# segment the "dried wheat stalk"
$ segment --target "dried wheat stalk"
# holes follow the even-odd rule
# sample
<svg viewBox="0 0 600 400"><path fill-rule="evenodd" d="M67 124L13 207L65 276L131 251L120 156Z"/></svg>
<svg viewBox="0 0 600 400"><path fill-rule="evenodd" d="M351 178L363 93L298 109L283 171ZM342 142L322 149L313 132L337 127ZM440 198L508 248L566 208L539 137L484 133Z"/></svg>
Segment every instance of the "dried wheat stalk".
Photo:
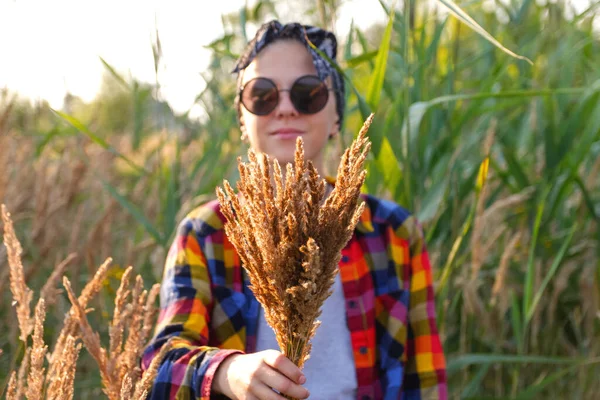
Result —
<svg viewBox="0 0 600 400"><path fill-rule="evenodd" d="M142 376L138 362L145 347L156 313L155 301L161 285L155 284L149 293L143 289L143 279L138 275L132 290L130 286L132 268L128 267L123 276L115 300L115 306L112 323L109 331L110 341L108 350L102 347L98 333L93 330L88 322L85 310L76 297L67 278L63 278L65 288L73 307L74 314L73 318L78 324L81 331L81 337L84 344L98 365L102 380L104 392L110 400L138 398L134 393L147 393L150 389L160 364L169 347L165 347L165 351L160 353L156 361L158 365L150 369Z"/></svg>
<svg viewBox="0 0 600 400"><path fill-rule="evenodd" d="M225 229L227 236L236 249L248 273L253 291L257 299L263 305L266 320L273 329L282 352L301 368L308 358L311 348L310 341L316 330L322 304L331 293L331 287L337 274L341 251L351 237L365 205L359 203L360 190L366 175L364 164L370 146L366 134L372 121L372 114L364 124L357 138L343 155L338 170L336 183L330 195L326 197L326 184L310 161L305 162L302 140L297 140L294 165L288 164L284 175L277 160L271 162L265 154L258 156L251 149L248 163L239 162L240 179L237 184L238 196L228 182L224 180L224 190L218 187L217 194L227 223Z"/></svg>
<svg viewBox="0 0 600 400"><path fill-rule="evenodd" d="M11 374L6 393L6 400L18 400L20 397L17 392L17 382L16 373L14 370Z"/></svg>
<svg viewBox="0 0 600 400"><path fill-rule="evenodd" d="M57 266L42 290L42 294L50 298L50 302L43 296L38 301L33 319L28 308L34 293L26 286L21 258L22 248L15 234L11 218L6 208L2 205L2 217L4 221L5 239L9 262L11 287L17 307L17 313L21 337L24 341L26 350L18 371L11 374L6 396L10 399L20 400L24 394L28 400L37 399L68 400L73 398L73 387L77 361L82 344L77 341L81 339L98 364L105 392L110 399L144 398L150 390L160 364L171 344L165 345L159 356L154 359L150 369L142 376L138 363L153 325L156 313L155 302L161 285L155 284L150 291L143 290L143 279L137 275L133 290L130 289L131 266L124 274L115 301L114 317L110 329L110 352L106 351L101 345L99 335L90 327L86 315L90 310L86 308L91 299L100 292L109 270L110 258L102 264L92 279L85 285L80 296L76 297L68 279L62 278L73 308L65 315L64 324L51 355L46 357L48 349L43 339L43 326L46 314L45 306L54 301L57 291L52 285L75 255L71 255ZM32 346L28 346L27 338L31 335L33 329ZM44 364L47 357L48 365L47 373Z"/></svg>
<svg viewBox="0 0 600 400"><path fill-rule="evenodd" d="M55 361L55 374L49 382L47 391L49 400L69 400L73 398L73 387L76 369L76 365L80 351L82 347L81 342L77 343L77 338L69 335L67 338L61 354Z"/></svg>
<svg viewBox="0 0 600 400"><path fill-rule="evenodd" d="M105 394L111 399L118 398L118 394L115 396L113 392L115 385L107 371L107 359L106 350L102 348L99 335L90 327L85 310L79 302L74 293L69 280L63 276L63 285L73 306L74 316L75 320L79 323L79 327L81 331L81 337L85 346L98 365L101 378Z"/></svg>
<svg viewBox="0 0 600 400"><path fill-rule="evenodd" d="M162 347L158 355L154 357L149 367L142 377L135 385L135 391L133 397L135 399L146 399L152 387L154 381L158 372L160 366L167 353L172 349L173 345L173 339L169 339ZM124 400L129 398L121 398Z"/></svg>
<svg viewBox="0 0 600 400"><path fill-rule="evenodd" d="M77 258L77 256L75 253L71 253L60 263L54 268L50 276L44 285L40 292L40 298L44 299L47 306L49 306L55 303L58 295L62 292L56 287L59 281L61 276L65 274L67 267L71 262Z"/></svg>
<svg viewBox="0 0 600 400"><path fill-rule="evenodd" d="M17 319L20 331L20 338L26 345L27 339L33 328L30 305L33 296L33 292L26 284L21 260L22 248L16 236L10 214L7 210L3 203L2 208L2 217L4 225L4 241L7 251L9 265L10 287L16 306Z"/></svg>
<svg viewBox="0 0 600 400"><path fill-rule="evenodd" d="M63 327L55 344L53 352L50 361L49 375L53 378L54 372L55 358L61 355L64 347L69 336L78 336L78 322L75 316L75 308L73 307L65 316ZM102 283L107 276L112 259L108 258L98 269L92 279L84 287L78 299L79 304L85 309L92 298L99 293L102 287Z"/></svg>
<svg viewBox="0 0 600 400"><path fill-rule="evenodd" d="M43 325L45 318L45 302L43 298L38 301L35 312L35 318L33 340L33 344L31 352L30 370L27 385L26 396L28 400L42 399L43 390L45 381L45 368L43 367L45 356L47 352L47 347L44 342L43 337Z"/></svg>
<svg viewBox="0 0 600 400"><path fill-rule="evenodd" d="M16 377L15 386L15 399L21 399L21 397L25 391L26 385L26 377L29 370L30 358L31 352L31 348L27 346L25 353L18 371L18 375L12 377Z"/></svg>

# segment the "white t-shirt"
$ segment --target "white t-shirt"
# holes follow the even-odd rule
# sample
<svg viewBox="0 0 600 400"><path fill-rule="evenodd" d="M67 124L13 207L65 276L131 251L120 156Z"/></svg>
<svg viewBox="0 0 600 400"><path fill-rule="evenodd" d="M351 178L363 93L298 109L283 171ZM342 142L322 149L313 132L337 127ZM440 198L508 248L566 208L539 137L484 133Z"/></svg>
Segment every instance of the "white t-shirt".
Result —
<svg viewBox="0 0 600 400"><path fill-rule="evenodd" d="M312 348L310 357L302 368L307 380L303 386L309 390L311 399L318 400L355 400L357 387L356 374L350 335L346 321L345 300L341 280L338 272L333 287L333 294L325 301L320 318L321 324L317 329L312 342ZM257 344L256 351L271 349L280 350L273 331L266 321L261 307L257 332Z"/></svg>

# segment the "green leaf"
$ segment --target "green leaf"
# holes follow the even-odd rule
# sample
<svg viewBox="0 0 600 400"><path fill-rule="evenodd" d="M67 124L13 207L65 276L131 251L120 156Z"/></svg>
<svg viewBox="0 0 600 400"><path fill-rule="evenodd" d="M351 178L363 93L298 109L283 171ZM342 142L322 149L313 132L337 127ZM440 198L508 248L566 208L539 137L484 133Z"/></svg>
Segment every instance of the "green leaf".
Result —
<svg viewBox="0 0 600 400"><path fill-rule="evenodd" d="M395 188L397 188L400 180L403 176L403 174L399 166L399 163L392 149L387 137L383 137L382 143L380 151L376 158L376 165L383 179L385 187L393 193Z"/></svg>
<svg viewBox="0 0 600 400"><path fill-rule="evenodd" d="M137 150L139 147L145 134L145 123L147 120L147 107L146 109L147 100L152 96L152 90L147 87L141 87L137 80L133 85L132 95L133 99L133 149Z"/></svg>
<svg viewBox="0 0 600 400"><path fill-rule="evenodd" d="M471 379L469 383L465 388L461 394L461 398L467 398L476 394L481 385L481 383L485 377L489 369L490 364L484 364Z"/></svg>
<svg viewBox="0 0 600 400"><path fill-rule="evenodd" d="M450 180L448 179L440 179L432 185L426 193L418 213L418 219L423 223L427 223L436 215L439 210Z"/></svg>
<svg viewBox="0 0 600 400"><path fill-rule="evenodd" d="M51 130L44 135L42 140L36 145L36 148L35 153L36 157L39 157L48 143L57 136L63 134L59 128L58 126L54 126Z"/></svg>
<svg viewBox="0 0 600 400"><path fill-rule="evenodd" d="M427 101L416 102L411 105L409 110L410 122L410 134L409 138L413 138L417 137L424 115L432 108L439 105L460 101L492 99L520 99L524 101L532 97L563 95L579 95L586 92L588 89L584 87L582 88L563 88L539 90L513 90L501 92L483 92L471 94L462 94L441 96ZM406 133L408 121L406 119L402 126L402 134Z"/></svg>
<svg viewBox="0 0 600 400"><path fill-rule="evenodd" d="M330 58L323 52L315 46L312 42L308 41L310 47L314 50L334 67L339 74L347 81L351 89L355 94L357 98L359 109L363 120L365 120L369 117L372 112L369 106L355 86L343 70L335 61Z"/></svg>
<svg viewBox="0 0 600 400"><path fill-rule="evenodd" d="M580 176L575 176L574 181L578 186L583 196L585 202L592 216L597 223L600 223L600 217L597 212L595 204L600 204L600 202L594 202L591 197L587 189L586 188L584 183Z"/></svg>
<svg viewBox="0 0 600 400"><path fill-rule="evenodd" d="M181 166L181 147L178 140L176 143L176 153L171 168L167 170L167 195L165 203L165 208L163 214L164 221L163 222L163 227L164 237L170 237L177 225L177 213L181 207L181 201L179 185L179 178Z"/></svg>
<svg viewBox="0 0 600 400"><path fill-rule="evenodd" d="M436 21L435 30L433 37L430 44L427 49L426 54L426 61L428 64L433 61L434 56L437 56L439 50L439 45L443 31L449 18L446 18L440 23Z"/></svg>
<svg viewBox="0 0 600 400"><path fill-rule="evenodd" d="M361 116L363 120L365 120L370 116L372 112L370 107L369 106L366 101L356 87L352 86L352 88L357 98L358 105Z"/></svg>
<svg viewBox="0 0 600 400"><path fill-rule="evenodd" d="M517 54L505 47L483 28L472 18L455 3L451 0L437 0L442 4L448 8L451 14L455 16L459 20L492 44L507 54L515 58L526 61L530 64L533 65L532 61L526 57Z"/></svg>
<svg viewBox="0 0 600 400"><path fill-rule="evenodd" d="M568 198L572 196L574 179L565 173L559 175L552 178L553 184L553 189L551 194L548 200L549 207L547 208L548 212L547 215L551 218L557 215L557 211L560 206L564 205Z"/></svg>
<svg viewBox="0 0 600 400"><path fill-rule="evenodd" d="M548 126L542 132L543 137L545 166L549 173L548 175L552 178L555 168L558 163L558 150L555 138L557 129L555 125L550 122ZM548 109L547 111L548 115L557 115L558 113L557 106L554 98L550 98L546 102Z"/></svg>
<svg viewBox="0 0 600 400"><path fill-rule="evenodd" d="M350 28L347 36L347 40L345 45L344 48L344 61L345 59L347 63L352 57L352 51L353 37L354 25L354 21L352 18Z"/></svg>
<svg viewBox="0 0 600 400"><path fill-rule="evenodd" d="M110 75L114 77L117 82L121 84L122 87L128 91L131 89L129 84L126 81L120 74L116 72L116 70L101 57L100 58L100 59L105 68L109 71Z"/></svg>
<svg viewBox="0 0 600 400"><path fill-rule="evenodd" d="M525 317L524 326L528 326L530 311L533 304L533 297L535 269L535 256L540 227L543 213L548 196L550 191L550 187L546 187L541 194L539 202L537 206L536 218L535 219L529 252L528 261L526 270L523 305L523 316Z"/></svg>
<svg viewBox="0 0 600 400"><path fill-rule="evenodd" d="M357 39L360 44L362 48L363 53L367 53L369 52L367 40L365 36L359 29L355 29ZM373 60L368 60L370 68L373 69L375 64L371 61Z"/></svg>
<svg viewBox="0 0 600 400"><path fill-rule="evenodd" d="M517 342L517 351L522 354L524 347L524 336L522 320L519 306L517 296L513 290L510 290L511 304L511 317L513 332Z"/></svg>
<svg viewBox="0 0 600 400"><path fill-rule="evenodd" d="M390 140L390 144L395 153L401 160L404 170L408 170L409 168L408 160L405 160L402 156L402 150L400 140L396 139L397 133L397 125L400 125L403 117L402 112L394 112L394 110L401 110L402 108L403 96L397 95L391 107L392 108L386 113L384 126L382 130L374 135L370 135L372 139L372 151L376 154L378 154L381 141L380 138L386 137Z"/></svg>
<svg viewBox="0 0 600 400"><path fill-rule="evenodd" d="M600 80L596 80L585 92L581 100L571 114L567 121L562 124L561 129L565 138L571 137L563 141L571 141L571 146L567 147L568 143L561 143L560 150L565 152L568 156L570 163L571 174L576 175L580 169L581 163L588 157L590 148L594 142L598 141L600 130Z"/></svg>
<svg viewBox="0 0 600 400"><path fill-rule="evenodd" d="M147 233L151 235L157 243L164 247L166 244L164 238L146 217L140 209L138 208L125 197L119 193L115 187L101 178L99 178L106 189L125 210L129 212L139 224L145 227Z"/></svg>
<svg viewBox="0 0 600 400"><path fill-rule="evenodd" d="M380 100L387 66L387 62L390 48L391 37L393 29L394 15L394 10L392 10L389 17L388 23L385 30L379 47L374 70L371 75L370 79L371 83L368 90L366 100L372 110L376 109Z"/></svg>
<svg viewBox="0 0 600 400"><path fill-rule="evenodd" d="M62 112L52 109L51 110L55 114L67 122L76 129L87 136L95 143L99 145L113 154L122 159L133 168L137 171L143 174L149 173L144 168L139 166L118 151L101 138L89 131L87 127L82 123L74 117Z"/></svg>
<svg viewBox="0 0 600 400"><path fill-rule="evenodd" d="M530 186L530 182L521 165L518 161L513 149L509 146L502 146L502 153L507 164L509 173L519 185L519 190L523 189Z"/></svg>
<svg viewBox="0 0 600 400"><path fill-rule="evenodd" d="M567 237L564 241L557 254L548 272L544 278L527 312L526 318L526 322L529 323L538 304L544 291L548 285L550 281L554 276L564 257L570 244L574 234L577 227L577 223L574 223Z"/></svg>
<svg viewBox="0 0 600 400"><path fill-rule="evenodd" d="M349 68L355 68L363 63L368 62L375 58L379 53L377 50L373 51L367 52L352 58L346 60L346 66Z"/></svg>
<svg viewBox="0 0 600 400"><path fill-rule="evenodd" d="M246 30L247 20L247 4L240 8L239 17L240 28L243 38L244 43L247 43L248 41Z"/></svg>
<svg viewBox="0 0 600 400"><path fill-rule="evenodd" d="M463 241L470 229L475 213L475 205L473 205L467 218L462 226L460 235L456 238L453 244L450 252L442 270L442 274L438 286L438 290L442 292L445 288L451 275L452 269L453 264L459 249Z"/></svg>
<svg viewBox="0 0 600 400"><path fill-rule="evenodd" d="M379 2L383 9L387 16L388 15L389 17L390 13L390 10L386 4L381 0L379 0ZM392 7L392 13L394 8L395 7Z"/></svg>
<svg viewBox="0 0 600 400"><path fill-rule="evenodd" d="M559 365L571 365L587 360L583 358L567 357L551 357L543 356L521 355L509 355L488 353L486 354L476 354L467 354L448 359L447 370L448 374L453 374L458 372L471 365L502 364L536 364Z"/></svg>
<svg viewBox="0 0 600 400"><path fill-rule="evenodd" d="M525 390L517 395L516 398L518 400L522 400L537 399L539 394L550 384L561 379L565 376L579 368L581 368L586 365L591 365L600 363L600 358L596 358L589 360L583 360L575 362L571 365L551 375L545 377L540 381L530 386Z"/></svg>

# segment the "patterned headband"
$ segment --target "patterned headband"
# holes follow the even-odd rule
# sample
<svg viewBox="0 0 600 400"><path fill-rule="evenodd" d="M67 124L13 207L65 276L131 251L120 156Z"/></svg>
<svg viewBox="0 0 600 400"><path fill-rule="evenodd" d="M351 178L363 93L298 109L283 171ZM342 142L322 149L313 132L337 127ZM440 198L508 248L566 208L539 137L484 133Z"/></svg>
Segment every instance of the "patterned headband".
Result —
<svg viewBox="0 0 600 400"><path fill-rule="evenodd" d="M326 60L322 57L309 45L309 41L330 59L335 61L337 52L337 40L333 33L313 26L290 23L282 25L277 19L261 25L254 38L248 44L244 52L237 61L233 73L238 73L237 89L241 89L242 75L239 73L251 63L261 50L278 39L294 39L304 44L311 55L319 78L324 81L327 76L332 76L333 87L336 98L337 115L341 126L345 105L345 92L344 83L338 71ZM235 101L239 114L239 95Z"/></svg>

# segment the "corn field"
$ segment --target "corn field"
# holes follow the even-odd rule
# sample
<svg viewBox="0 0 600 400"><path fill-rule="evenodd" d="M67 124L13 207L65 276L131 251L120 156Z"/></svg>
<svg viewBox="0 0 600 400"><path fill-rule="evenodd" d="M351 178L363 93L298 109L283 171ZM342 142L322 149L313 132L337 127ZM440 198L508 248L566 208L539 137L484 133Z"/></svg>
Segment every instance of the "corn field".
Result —
<svg viewBox="0 0 600 400"><path fill-rule="evenodd" d="M423 223L434 270L438 322L448 364L449 389L452 399L596 399L600 390L600 4L593 0L579 11L569 1L493 0L480 3L439 0L435 3L408 1L395 9L373 0L372 7L384 7L389 22L363 30L352 25L339 32L338 63L347 83L347 109L343 132L330 146L330 172L371 111L376 115L368 134L372 145L364 191L394 200L414 212ZM79 294L107 258L112 257L85 315L104 348L114 341L111 333L123 276L140 275L148 289L160 281L164 259L179 220L195 206L215 197L215 189L224 179L237 180L236 157L245 153L232 103L237 89L229 72L238 53L259 24L273 18L290 19L287 2L261 1L223 18L224 36L210 44L212 62L203 75L207 85L195 101L205 114L199 121L174 113L160 98L160 81L150 84L126 78L104 61L107 86L91 104L69 95L62 110L52 110L45 102L32 105L7 90L0 91L0 204L6 204L22 247L23 280L31 290L34 305L54 271L53 303L46 302L43 338L51 355L73 301L66 287ZM0 396L5 396L12 371L18 370L36 334L24 338L16 317L19 304L9 289L8 246L0 246ZM73 384L75 398L93 398L108 392L90 347L83 340ZM309 22L333 29L340 3L334 0L293 4ZM162 61L159 40L151 44L157 72ZM62 287L62 275L71 283Z"/></svg>

